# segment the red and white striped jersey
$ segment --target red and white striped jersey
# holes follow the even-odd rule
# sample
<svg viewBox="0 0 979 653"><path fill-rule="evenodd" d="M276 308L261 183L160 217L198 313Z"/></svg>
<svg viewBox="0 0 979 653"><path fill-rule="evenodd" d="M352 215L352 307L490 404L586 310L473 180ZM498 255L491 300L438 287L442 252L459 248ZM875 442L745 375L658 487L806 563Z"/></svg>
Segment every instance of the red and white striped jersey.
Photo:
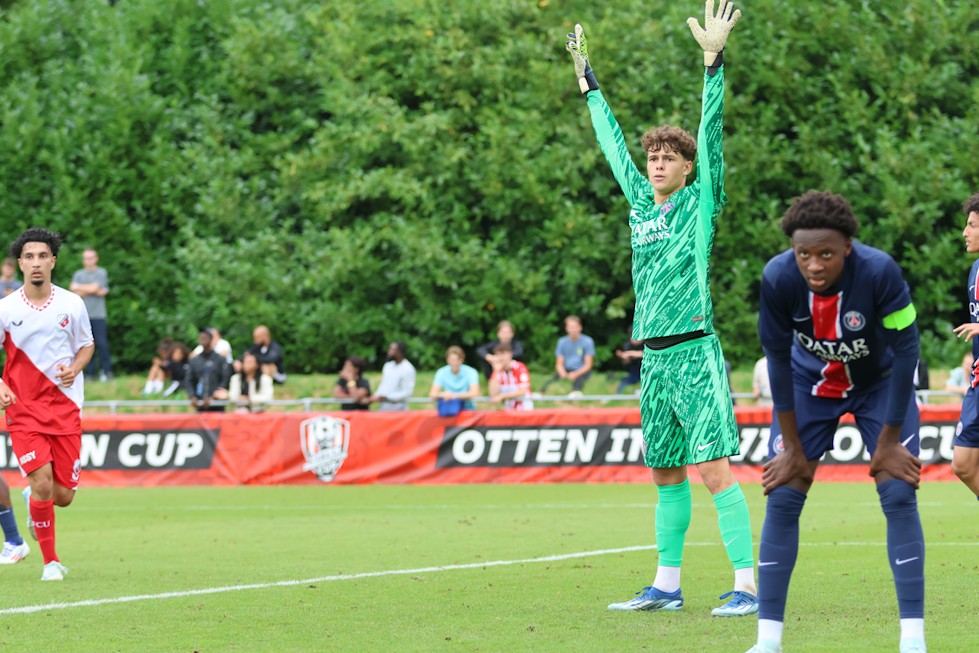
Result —
<svg viewBox="0 0 979 653"><path fill-rule="evenodd" d="M84 375L79 373L71 387L62 387L56 377L60 366L69 366L80 349L94 343L89 317L81 297L63 288L52 285L50 296L44 306L37 306L28 299L23 288L0 300L0 338L7 354L3 378L16 397L16 402L6 409L7 430L34 431L48 435L72 435L81 433L81 408L84 398Z"/></svg>
<svg viewBox="0 0 979 653"><path fill-rule="evenodd" d="M533 408L533 403L531 398L531 384L529 371L523 363L513 360L509 370L495 370L491 376L491 382L497 383L500 393L508 393L523 389L526 398L504 399L503 407L508 409L529 410Z"/></svg>

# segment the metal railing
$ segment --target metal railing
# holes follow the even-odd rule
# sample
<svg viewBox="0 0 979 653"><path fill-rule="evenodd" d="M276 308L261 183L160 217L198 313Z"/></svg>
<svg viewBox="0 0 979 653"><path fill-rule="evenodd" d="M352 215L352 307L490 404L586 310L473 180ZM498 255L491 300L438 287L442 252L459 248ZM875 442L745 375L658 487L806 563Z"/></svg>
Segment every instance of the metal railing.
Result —
<svg viewBox="0 0 979 653"><path fill-rule="evenodd" d="M83 408L113 414L121 412L141 412L145 409L166 409L165 412L194 412L188 399L141 399L139 400L101 400L85 401ZM550 395L533 394L531 398L534 403L583 403L638 402L638 395L634 393L627 394L612 394L580 395L576 394ZM296 399L274 400L262 403L267 410L300 410L304 412L311 412L315 410L329 410L334 406L350 402L346 399L309 397ZM942 390L921 390L916 392L920 404L941 403L959 403L963 396L955 391ZM731 394L738 405L751 406L755 405L752 393L735 393ZM433 400L427 397L412 397L407 400L407 404L433 406ZM229 401L213 401L211 406L245 406ZM474 400L477 404L490 404L489 397L479 397Z"/></svg>

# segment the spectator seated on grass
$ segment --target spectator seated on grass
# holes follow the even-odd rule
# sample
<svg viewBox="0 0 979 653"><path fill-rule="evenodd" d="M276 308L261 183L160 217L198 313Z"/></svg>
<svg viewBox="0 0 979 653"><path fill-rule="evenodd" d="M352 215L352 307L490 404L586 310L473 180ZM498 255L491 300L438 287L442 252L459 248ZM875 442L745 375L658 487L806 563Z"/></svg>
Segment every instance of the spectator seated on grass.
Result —
<svg viewBox="0 0 979 653"><path fill-rule="evenodd" d="M188 347L183 342L175 341L165 337L159 344L151 365L142 393L143 397L159 393L167 398L180 389L185 377L189 351Z"/></svg>
<svg viewBox="0 0 979 653"><path fill-rule="evenodd" d="M264 372L264 366L260 366L258 359L254 354L247 352L243 356L241 362L241 370L231 377L229 389L229 399L235 407L236 412L263 412L274 395L273 378Z"/></svg>

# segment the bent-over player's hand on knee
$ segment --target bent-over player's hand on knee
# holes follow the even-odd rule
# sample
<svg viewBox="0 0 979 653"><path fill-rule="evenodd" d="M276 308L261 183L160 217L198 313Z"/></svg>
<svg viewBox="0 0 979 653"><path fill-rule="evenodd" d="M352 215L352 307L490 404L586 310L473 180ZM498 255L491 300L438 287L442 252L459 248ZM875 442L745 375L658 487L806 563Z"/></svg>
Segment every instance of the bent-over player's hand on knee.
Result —
<svg viewBox="0 0 979 653"><path fill-rule="evenodd" d="M778 487L787 484L793 480L800 479L808 485L812 483L813 475L805 456L804 450L800 450L796 452L786 450L779 453L773 458L766 462L763 468L762 482L765 496Z"/></svg>
<svg viewBox="0 0 979 653"><path fill-rule="evenodd" d="M883 443L879 441L870 463L870 475L875 478L882 473L896 479L902 480L912 485L917 489L920 482L921 462L919 458L913 454L903 445L898 442L890 443Z"/></svg>

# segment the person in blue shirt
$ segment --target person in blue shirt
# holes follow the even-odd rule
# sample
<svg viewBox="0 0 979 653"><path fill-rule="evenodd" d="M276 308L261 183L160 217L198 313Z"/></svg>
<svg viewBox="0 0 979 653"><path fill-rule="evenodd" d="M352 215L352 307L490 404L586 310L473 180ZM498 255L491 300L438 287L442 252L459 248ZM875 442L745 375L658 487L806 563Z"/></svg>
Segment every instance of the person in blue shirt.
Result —
<svg viewBox="0 0 979 653"><path fill-rule="evenodd" d="M460 346L450 346L446 353L447 366L437 369L429 395L433 399L463 399L463 409L471 409L475 407L473 400L480 395L479 375L476 369L464 363L466 353Z"/></svg>
<svg viewBox="0 0 979 653"><path fill-rule="evenodd" d="M763 271L758 332L768 361L775 416L770 432L769 457L761 477L767 502L758 560L759 584L758 642L748 653L780 653L786 597L799 546L799 518L821 456L832 448L839 419L846 413L852 414L871 457L870 466L887 524L887 551L896 587L900 619L902 653L924 653L924 544L916 497L920 476L918 413L913 390L913 378L919 350L915 308L899 267L886 252L853 241L858 225L850 205L842 196L813 190L795 199L780 223L792 247L771 259Z"/></svg>
<svg viewBox="0 0 979 653"><path fill-rule="evenodd" d="M572 389L570 395L581 396L584 385L590 376L594 365L595 349L594 340L583 333L583 324L581 318L575 315L569 315L564 320L565 330L567 335L559 338L555 350L555 373L544 385L540 392L544 393L551 383L560 379L565 379L572 382Z"/></svg>

